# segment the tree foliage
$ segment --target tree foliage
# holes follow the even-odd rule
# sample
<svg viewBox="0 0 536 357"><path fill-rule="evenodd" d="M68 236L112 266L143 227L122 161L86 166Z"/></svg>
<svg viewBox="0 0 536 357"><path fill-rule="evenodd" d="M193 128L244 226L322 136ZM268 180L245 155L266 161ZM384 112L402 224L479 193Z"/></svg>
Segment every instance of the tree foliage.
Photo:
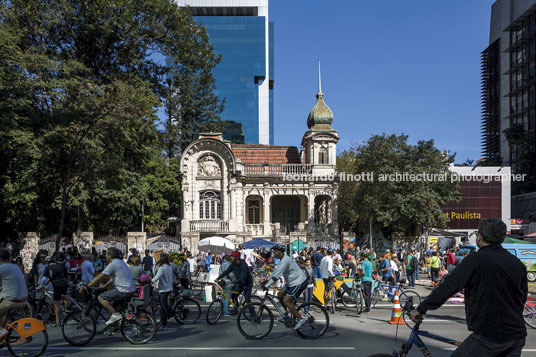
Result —
<svg viewBox="0 0 536 357"><path fill-rule="evenodd" d="M343 230L351 230L358 234L368 231L370 218L376 230L381 231L385 237L392 239L396 236L405 237L416 237L424 227L445 227L446 219L441 209L445 203L460 200L460 194L457 182L451 182L449 166L454 160L454 156L436 149L433 140L422 140L414 145L408 143L406 135L373 135L367 142L342 153L337 160L338 171L350 174L373 173L358 182L344 181L340 183L339 194L339 220ZM437 179L412 180L409 174L426 174L430 177L435 174ZM407 173L406 178L386 175L395 175ZM444 182L438 177L445 177Z"/></svg>
<svg viewBox="0 0 536 357"><path fill-rule="evenodd" d="M157 110L169 101L179 102L182 111L192 113L190 120L195 121L195 115L200 115L206 123L217 119L218 103L212 93L214 82L211 71L220 59L215 54L204 29L195 23L188 9L180 8L172 0L106 0L86 1L64 0L38 0L16 1L2 0L0 6L0 160L4 170L0 174L0 212L3 217L0 228L3 235L14 238L19 232L34 231L49 234L55 231L59 239L78 228L107 233L123 234L131 227L138 226L140 205L145 204L156 226L161 227L165 215L177 209L176 203L162 201L178 198L178 168L175 162L162 160L165 135L158 132Z"/></svg>

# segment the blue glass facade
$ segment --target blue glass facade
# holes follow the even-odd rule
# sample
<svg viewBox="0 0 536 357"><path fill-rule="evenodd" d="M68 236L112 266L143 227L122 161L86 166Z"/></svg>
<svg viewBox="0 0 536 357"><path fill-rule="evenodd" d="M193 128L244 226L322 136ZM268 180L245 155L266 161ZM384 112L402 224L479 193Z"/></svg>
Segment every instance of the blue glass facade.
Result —
<svg viewBox="0 0 536 357"><path fill-rule="evenodd" d="M222 56L221 60L213 72L216 82L215 94L221 99L225 99L225 109L220 115L222 119L241 123L246 144L254 144L259 143L259 84L266 79L266 45L265 17L261 16L195 16L194 19L205 26L211 43L214 45L216 53ZM270 66L270 80L273 79L273 31L273 24L269 24ZM269 90L270 100L269 104L270 112L270 143L273 143L273 91Z"/></svg>
<svg viewBox="0 0 536 357"><path fill-rule="evenodd" d="M270 117L269 122L270 142L269 140L270 145L274 145L274 89L273 91L274 85L274 61L274 26L273 22L269 22L269 78L270 76L269 105L270 111L269 115Z"/></svg>

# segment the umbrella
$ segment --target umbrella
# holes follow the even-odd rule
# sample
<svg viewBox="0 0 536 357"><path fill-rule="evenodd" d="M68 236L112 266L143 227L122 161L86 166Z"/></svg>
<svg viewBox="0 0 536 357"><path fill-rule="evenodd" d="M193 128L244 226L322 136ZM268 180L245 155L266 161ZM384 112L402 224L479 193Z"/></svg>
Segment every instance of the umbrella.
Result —
<svg viewBox="0 0 536 357"><path fill-rule="evenodd" d="M216 236L208 237L203 239L199 241L198 247L200 251L209 252L209 251L214 254L219 254L223 253L230 254L235 248L235 244L229 240L222 237Z"/></svg>
<svg viewBox="0 0 536 357"><path fill-rule="evenodd" d="M276 245L276 243L272 242L259 238L255 238L242 244L245 250L246 249L255 249L266 248L270 248Z"/></svg>

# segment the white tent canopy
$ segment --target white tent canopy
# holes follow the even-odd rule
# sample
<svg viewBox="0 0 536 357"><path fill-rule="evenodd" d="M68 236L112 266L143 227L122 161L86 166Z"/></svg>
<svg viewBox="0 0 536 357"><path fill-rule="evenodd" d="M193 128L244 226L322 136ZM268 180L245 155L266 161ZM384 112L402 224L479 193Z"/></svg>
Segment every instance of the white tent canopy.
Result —
<svg viewBox="0 0 536 357"><path fill-rule="evenodd" d="M214 254L221 254L222 252L226 254L230 254L235 248L235 244L229 240L225 238L217 236L209 237L203 239L199 241L198 247L200 251L206 252L210 252Z"/></svg>

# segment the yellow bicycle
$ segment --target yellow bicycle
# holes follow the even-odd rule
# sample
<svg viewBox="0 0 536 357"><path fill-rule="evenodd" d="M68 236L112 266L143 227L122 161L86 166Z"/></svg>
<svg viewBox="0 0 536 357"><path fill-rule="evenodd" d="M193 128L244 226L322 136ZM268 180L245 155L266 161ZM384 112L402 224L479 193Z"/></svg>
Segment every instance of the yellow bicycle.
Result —
<svg viewBox="0 0 536 357"><path fill-rule="evenodd" d="M0 341L0 349L6 347L12 356L21 357L33 357L40 356L46 349L48 345L48 336L45 324L40 320L32 318L22 318L12 322L8 322L5 328L9 331L6 337Z"/></svg>
<svg viewBox="0 0 536 357"><path fill-rule="evenodd" d="M216 298L209 306L207 310L206 317L207 323L211 325L216 324L223 314L223 299L226 299L229 303L231 308L233 308L235 313L239 311L240 307L244 305L245 301L244 294L240 295L238 302L232 301L234 300L230 297L234 294L239 294L239 292L228 290L216 283L214 283L214 287L217 289ZM251 295L251 301L255 300L260 301L259 297L255 295Z"/></svg>

